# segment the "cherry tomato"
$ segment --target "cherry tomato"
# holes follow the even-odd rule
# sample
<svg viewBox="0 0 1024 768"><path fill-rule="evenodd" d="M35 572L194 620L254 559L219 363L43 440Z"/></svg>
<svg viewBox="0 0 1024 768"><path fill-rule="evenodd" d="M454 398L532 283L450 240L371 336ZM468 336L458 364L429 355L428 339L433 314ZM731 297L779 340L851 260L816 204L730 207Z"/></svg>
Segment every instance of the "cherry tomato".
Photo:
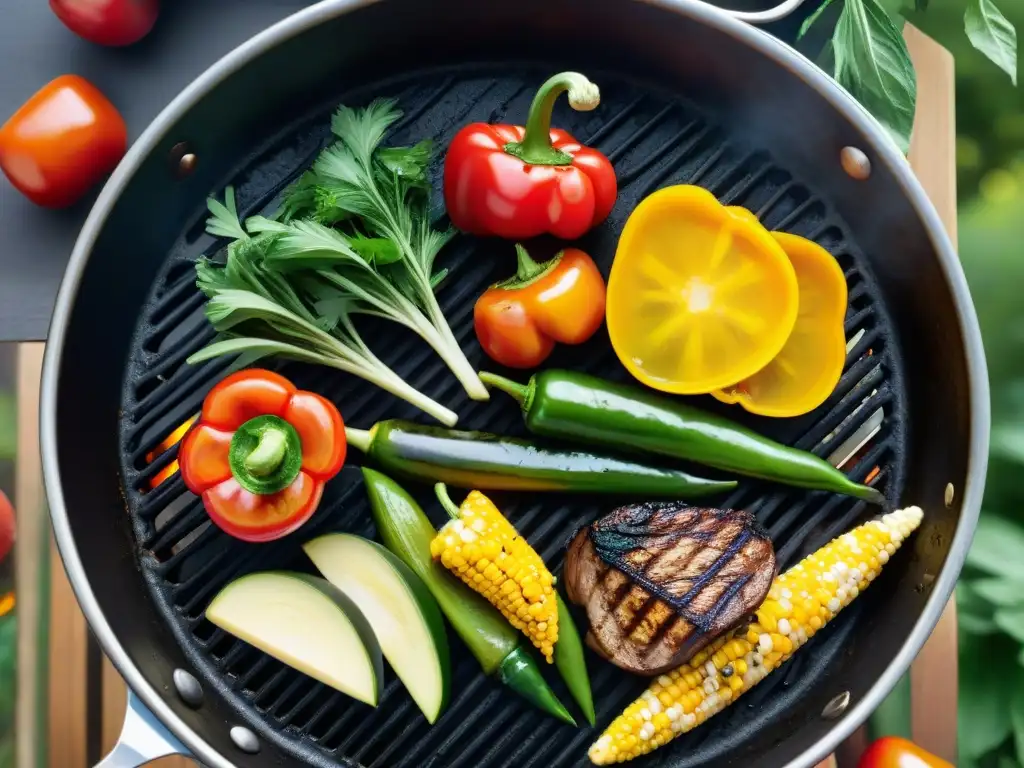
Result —
<svg viewBox="0 0 1024 768"><path fill-rule="evenodd" d="M954 768L950 763L924 750L915 744L905 739L898 737L882 737L871 744L862 756L858 764L858 768Z"/></svg>
<svg viewBox="0 0 1024 768"><path fill-rule="evenodd" d="M0 563L6 558L10 551L15 540L16 532L15 515L13 507L5 494L0 490Z"/></svg>
<svg viewBox="0 0 1024 768"><path fill-rule="evenodd" d="M100 91L83 78L73 75L63 75L50 82L28 100L0 129L0 167L15 187L36 204L50 208L61 208L73 204L101 178L115 167L126 151L127 133L125 122L117 110Z"/></svg>
<svg viewBox="0 0 1024 768"><path fill-rule="evenodd" d="M110 46L124 46L136 42L148 34L154 25L159 11L159 0L50 0L50 7L62 22L74 33L94 43Z"/></svg>

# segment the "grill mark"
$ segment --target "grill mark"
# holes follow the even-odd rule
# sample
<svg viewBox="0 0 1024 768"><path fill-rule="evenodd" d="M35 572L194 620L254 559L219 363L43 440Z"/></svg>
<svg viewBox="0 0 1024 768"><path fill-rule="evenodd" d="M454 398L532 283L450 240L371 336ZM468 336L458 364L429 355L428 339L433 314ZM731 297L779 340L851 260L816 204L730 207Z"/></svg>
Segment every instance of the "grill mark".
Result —
<svg viewBox="0 0 1024 768"><path fill-rule="evenodd" d="M648 591L648 599L637 613L640 616L629 629L628 634L632 634L660 598ZM672 622L666 621L660 624L648 644L649 649L655 645L658 638L667 632L667 627L671 626ZM687 571L701 551L695 546L689 548L687 561L681 566L680 571ZM668 547L659 551L657 555L649 560L642 572L646 578L651 565L659 560L669 552ZM675 538L675 544L686 534L679 531ZM680 612L670 603L666 602L677 616Z"/></svg>
<svg viewBox="0 0 1024 768"><path fill-rule="evenodd" d="M689 626L685 645L693 645L699 638L694 634L706 635L710 633L717 618L753 577L749 572L731 584L708 611L700 613L689 610L688 606L697 598L724 567L736 557L744 545L754 537L754 531L742 524L738 532L719 556L694 582L688 591L676 603L661 596L649 574L650 569L672 550L672 546L659 547L655 555L648 560L641 569L632 569L644 578L634 583L627 582L618 589L611 605L611 612L617 612L635 585L648 594L645 603L631 613L631 620L624 626L619 624L627 638L631 639L660 601L671 609L671 616L655 624L650 638L642 642L644 655L649 656L674 624L671 618L683 619ZM716 531L693 531L681 530L658 536L658 540L668 539L676 545L686 537L696 541L703 539L714 539ZM703 550L696 546L690 546L686 562L679 567L679 572L687 572L694 561ZM619 569L631 579L635 576L624 569ZM706 515L702 515L698 525L707 522Z"/></svg>

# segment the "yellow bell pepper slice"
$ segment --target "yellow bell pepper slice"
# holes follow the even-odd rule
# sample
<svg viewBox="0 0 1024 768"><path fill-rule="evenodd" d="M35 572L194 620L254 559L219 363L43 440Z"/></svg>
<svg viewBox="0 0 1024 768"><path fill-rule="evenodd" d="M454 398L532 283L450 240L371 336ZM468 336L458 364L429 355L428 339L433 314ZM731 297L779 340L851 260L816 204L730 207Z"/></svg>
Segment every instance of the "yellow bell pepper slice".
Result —
<svg viewBox="0 0 1024 768"><path fill-rule="evenodd" d="M794 268L777 241L749 213L738 214L722 205L710 192L696 186L678 185L657 191L643 200L632 212L622 232L608 282L606 317L611 342L620 361L635 378L654 389L675 394L701 394L724 388L749 377L767 365L783 347L797 319L798 289Z"/></svg>
<svg viewBox="0 0 1024 768"><path fill-rule="evenodd" d="M820 406L834 390L842 374L846 356L846 342L844 324L848 298L845 276L834 257L818 244L796 235L774 232L773 236L788 256L796 272L799 294L799 312L794 328L782 350L767 366L738 384L710 393L724 403L737 403L751 413L771 417L793 417L805 414Z"/></svg>

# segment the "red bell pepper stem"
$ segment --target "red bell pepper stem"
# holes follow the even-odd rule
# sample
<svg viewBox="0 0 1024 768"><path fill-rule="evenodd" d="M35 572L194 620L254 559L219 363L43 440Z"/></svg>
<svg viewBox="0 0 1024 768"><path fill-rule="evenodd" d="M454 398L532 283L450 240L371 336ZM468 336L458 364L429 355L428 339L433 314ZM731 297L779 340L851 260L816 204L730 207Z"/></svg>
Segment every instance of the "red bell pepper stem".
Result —
<svg viewBox="0 0 1024 768"><path fill-rule="evenodd" d="M244 467L252 474L263 478L271 474L282 464L287 452L287 435L283 430L275 428L268 428L262 433L256 447L244 458Z"/></svg>
<svg viewBox="0 0 1024 768"><path fill-rule="evenodd" d="M556 74L542 84L532 102L525 128L525 134L522 142L510 142L504 147L505 151L529 164L538 165L571 165L573 159L571 155L553 147L550 134L553 107L557 99L562 93L567 92L570 106L577 111L591 111L600 104L600 92L598 87L582 74L570 71Z"/></svg>

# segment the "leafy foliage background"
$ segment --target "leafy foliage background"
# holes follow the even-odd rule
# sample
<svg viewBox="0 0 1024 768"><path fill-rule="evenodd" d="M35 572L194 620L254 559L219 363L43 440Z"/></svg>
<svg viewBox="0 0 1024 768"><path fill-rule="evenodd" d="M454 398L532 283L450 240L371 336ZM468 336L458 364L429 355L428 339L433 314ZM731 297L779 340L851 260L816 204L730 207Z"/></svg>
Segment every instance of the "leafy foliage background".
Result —
<svg viewBox="0 0 1024 768"><path fill-rule="evenodd" d="M957 590L960 633L959 684L959 768L1021 768L1024 764L1024 487L1019 480L1024 472L1024 302L1021 298L1024 281L1024 96L1008 76L974 48L964 32L964 0L929 0L927 12L901 9L906 19L950 49L956 60L958 141L957 145L960 254L982 325L992 389L993 437L984 504L979 528ZM909 689L905 683L897 689L872 720L874 735L909 732ZM998 5L1009 21L1024 31L1024 1L1002 0Z"/></svg>

